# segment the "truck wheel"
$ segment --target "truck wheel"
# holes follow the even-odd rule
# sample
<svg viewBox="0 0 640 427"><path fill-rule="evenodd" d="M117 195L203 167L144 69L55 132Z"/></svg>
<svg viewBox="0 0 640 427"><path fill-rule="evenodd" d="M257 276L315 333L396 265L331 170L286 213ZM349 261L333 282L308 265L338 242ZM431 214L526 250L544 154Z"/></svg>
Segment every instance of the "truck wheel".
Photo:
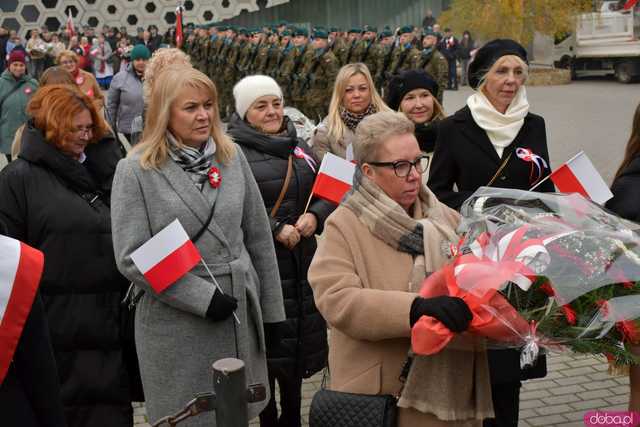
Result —
<svg viewBox="0 0 640 427"><path fill-rule="evenodd" d="M633 82L634 78L632 71L632 64L625 62L620 62L615 67L615 76L619 83L627 84Z"/></svg>

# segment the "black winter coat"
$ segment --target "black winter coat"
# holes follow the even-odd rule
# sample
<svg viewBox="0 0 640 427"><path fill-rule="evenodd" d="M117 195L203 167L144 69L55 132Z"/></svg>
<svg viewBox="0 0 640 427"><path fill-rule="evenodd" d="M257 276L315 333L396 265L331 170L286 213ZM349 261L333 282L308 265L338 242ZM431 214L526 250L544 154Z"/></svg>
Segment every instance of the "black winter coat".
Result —
<svg viewBox="0 0 640 427"><path fill-rule="evenodd" d="M519 147L527 148L544 159L550 167L546 136L546 129L544 119L537 115L530 113L526 116L524 124L513 142L505 148L501 159L497 153L485 131L476 124L468 107L464 107L453 115L439 122L437 138L433 161L430 169L428 185L440 201L455 209L459 210L463 202L473 194L479 187L487 185L491 180L504 160L512 153L509 162L493 183L492 187L522 189L527 190L532 187L530 179L531 175L531 163L524 161L517 157L515 149ZM551 192L556 191L551 181L547 180L535 190L542 192ZM549 168L543 172L544 177L550 173ZM457 191L453 190L456 185Z"/></svg>
<svg viewBox="0 0 640 427"><path fill-rule="evenodd" d="M0 385L0 412L3 421L1 425L27 427L66 427L62 404L60 398L60 388L57 369L51 345L44 307L38 293L27 318L11 364L4 380Z"/></svg>
<svg viewBox="0 0 640 427"><path fill-rule="evenodd" d="M129 284L117 270L112 245L109 196L115 166L121 155L118 146L111 137L86 148L87 160L82 164L65 155L45 140L42 132L29 123L24 132L19 158L7 166L0 174L0 220L6 223L9 235L43 252L46 258L40 289L46 312L59 375L66 420L69 427L132 426L132 420L128 374L123 357L120 301Z"/></svg>
<svg viewBox="0 0 640 427"><path fill-rule="evenodd" d="M531 113L526 116L522 128L512 143L505 148L500 159L485 131L476 124L468 107L464 107L453 115L439 122L437 142L429 175L428 186L441 201L454 209L459 210L464 201L468 198L480 187L489 183L505 159L512 153L509 162L493 183L492 187L521 189L528 190L531 186L531 163L522 160L516 156L515 149L519 147L528 148L534 153L541 156L550 167L544 118ZM541 355L533 367L521 370L519 363L519 350L494 350L488 352L491 380L493 384L499 384L546 376L546 357ZM535 191L552 192L556 190L551 181L547 180ZM549 168L543 172L544 177L550 173ZM458 191L453 191L455 183Z"/></svg>
<svg viewBox="0 0 640 427"><path fill-rule="evenodd" d="M610 189L615 196L606 203L606 207L622 217L631 221L640 222L640 156L637 156L625 167L620 175L614 181Z"/></svg>
<svg viewBox="0 0 640 427"><path fill-rule="evenodd" d="M284 198L274 218L270 218L282 287L287 320L282 331L282 341L277 350L267 355L271 373L308 378L323 368L327 363L328 348L325 322L315 305L312 291L307 280L307 273L316 249L316 236L301 239L297 246L290 250L276 240L275 236L284 224L294 225L303 213L315 179L315 174L304 159L294 156L292 177ZM286 177L288 158L297 146L313 157L311 149L301 140L297 138L295 127L286 117L287 131L285 135L272 136L261 133L234 114L229 124L228 132L243 151L249 163L260 190L268 215L276 203ZM336 207L322 200L313 200L308 210L316 216L318 225L316 235L321 233L326 218Z"/></svg>

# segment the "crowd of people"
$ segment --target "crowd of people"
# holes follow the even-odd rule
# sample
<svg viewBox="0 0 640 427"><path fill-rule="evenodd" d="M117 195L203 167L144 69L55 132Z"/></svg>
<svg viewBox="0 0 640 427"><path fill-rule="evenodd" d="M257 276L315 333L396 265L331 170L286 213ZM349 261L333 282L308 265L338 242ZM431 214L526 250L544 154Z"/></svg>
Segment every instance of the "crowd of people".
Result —
<svg viewBox="0 0 640 427"><path fill-rule="evenodd" d="M273 29L197 28L182 49L154 47L150 32L130 50L128 63L107 83L109 29L95 38L100 51L92 60L93 74L83 68L81 42L59 50L53 67L30 66L40 82L28 73L28 60L40 34L32 32L32 50L10 50L0 85L0 148L11 163L0 172L0 232L44 252L46 262L38 294L27 318L13 362L0 382L0 411L11 426L132 426L132 401L144 401L150 421L176 412L198 392L210 390L209 368L214 360L233 356L245 361L247 384L268 384L267 400L249 404L249 418L259 417L261 426L301 426L302 381L329 366L331 390L358 394L398 396L397 426L518 426L520 382L546 376L546 360L543 354L532 367L521 369L519 350L487 350L484 342L465 333L473 316L463 299L449 296L422 298L417 293L424 279L450 260L442 248L458 242L459 206L481 185L529 190L534 184L529 165L513 153L525 147L550 164L544 118L531 112L525 85L529 71L527 51L514 40L498 39L482 45L468 62L473 43L468 33L459 43L447 30L441 37L436 23L428 21L424 31L407 25L394 32L367 27L346 32L314 28L311 45L305 30L280 25ZM154 288L131 254L177 219L200 252L202 262L161 292ZM640 206L627 196L637 190L640 149L640 105L624 159L616 176L610 208L632 221L640 218ZM356 163L353 187L338 206L311 195L321 161L328 152ZM456 344L433 356L411 356L411 327L423 316L433 317L457 334ZM448 117L442 105L442 89L457 87L456 59L461 59L464 81L474 90L465 107ZM318 123L312 137L305 141L284 108L293 104ZM190 426L211 425L210 416L190 420ZM555 191L550 180L537 191ZM632 390L632 405L638 405L640 392ZM632 368L632 388L640 375ZM280 412L274 396L278 383Z"/></svg>

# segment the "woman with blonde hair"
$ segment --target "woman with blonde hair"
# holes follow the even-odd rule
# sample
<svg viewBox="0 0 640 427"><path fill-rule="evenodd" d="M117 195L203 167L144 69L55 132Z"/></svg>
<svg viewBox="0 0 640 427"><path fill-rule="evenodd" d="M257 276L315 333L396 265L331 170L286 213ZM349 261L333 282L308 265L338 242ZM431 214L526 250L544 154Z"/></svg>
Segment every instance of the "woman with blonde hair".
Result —
<svg viewBox="0 0 640 427"><path fill-rule="evenodd" d="M19 157L2 170L0 178L0 221L6 223L9 235L43 252L47 261L40 289L46 311L61 387L66 423L69 427L92 426L131 426L133 417L130 394L129 381L132 371L125 361L123 320L120 302L129 283L119 272L115 261L111 234L110 201L111 182L116 164L121 158L119 148L92 101L75 88L67 85L48 85L36 91L28 106L29 120L23 132Z"/></svg>
<svg viewBox="0 0 640 427"><path fill-rule="evenodd" d="M136 308L135 325L137 349L148 414L151 421L176 412L197 393L211 388L209 372L211 363L221 358L234 357L243 360L246 366L247 385L257 383L268 384L264 324L284 322L285 316L277 262L269 222L259 190L245 156L223 131L218 108L218 91L207 76L191 67L169 66L154 78L142 140L118 166L113 187L112 217L113 241L119 270L143 293ZM177 219L196 245L202 258L201 263L161 292L153 288L131 258L131 253ZM249 419L257 416L269 401L268 395L265 401L249 404ZM191 426L208 426L210 417L193 420Z"/></svg>
<svg viewBox="0 0 640 427"><path fill-rule="evenodd" d="M102 109L104 105L104 97L95 77L90 73L80 68L79 63L79 58L77 54L70 50L65 50L60 53L56 59L56 64L67 70L72 76L79 89L93 101L98 110Z"/></svg>
<svg viewBox="0 0 640 427"><path fill-rule="evenodd" d="M324 157L325 153L329 152L349 160L353 160L353 149L352 144L355 139L355 131L358 124L366 117L377 112L390 111L375 88L370 72L366 65L362 63L354 63L343 66L337 75L327 117L319 124L311 141L312 148L320 161Z"/></svg>
<svg viewBox="0 0 640 427"><path fill-rule="evenodd" d="M466 107L440 122L433 160L429 173L428 186L442 202L455 209L459 209L463 202L481 186L488 186L529 190L550 173L545 122L543 118L530 112L525 86L528 73L527 54L525 49L515 41L507 39L496 39L479 49L469 68L469 84L476 92L468 98ZM518 425L518 414L521 380L544 377L546 373L546 358L541 356L533 367L521 369L519 363L520 351L516 350L489 350L489 358L495 418L484 422L486 427ZM537 187L536 191L550 192L554 190L552 182L548 180Z"/></svg>

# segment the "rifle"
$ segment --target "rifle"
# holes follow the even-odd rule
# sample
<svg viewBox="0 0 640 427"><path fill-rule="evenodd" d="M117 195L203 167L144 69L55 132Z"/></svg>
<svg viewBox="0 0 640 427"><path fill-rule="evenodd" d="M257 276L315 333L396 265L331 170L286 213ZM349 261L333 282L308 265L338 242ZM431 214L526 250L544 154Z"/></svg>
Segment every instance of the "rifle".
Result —
<svg viewBox="0 0 640 427"><path fill-rule="evenodd" d="M354 46L357 45L357 42L352 42L350 46L348 54L346 60L345 64L349 64L350 62L351 57L353 52Z"/></svg>

